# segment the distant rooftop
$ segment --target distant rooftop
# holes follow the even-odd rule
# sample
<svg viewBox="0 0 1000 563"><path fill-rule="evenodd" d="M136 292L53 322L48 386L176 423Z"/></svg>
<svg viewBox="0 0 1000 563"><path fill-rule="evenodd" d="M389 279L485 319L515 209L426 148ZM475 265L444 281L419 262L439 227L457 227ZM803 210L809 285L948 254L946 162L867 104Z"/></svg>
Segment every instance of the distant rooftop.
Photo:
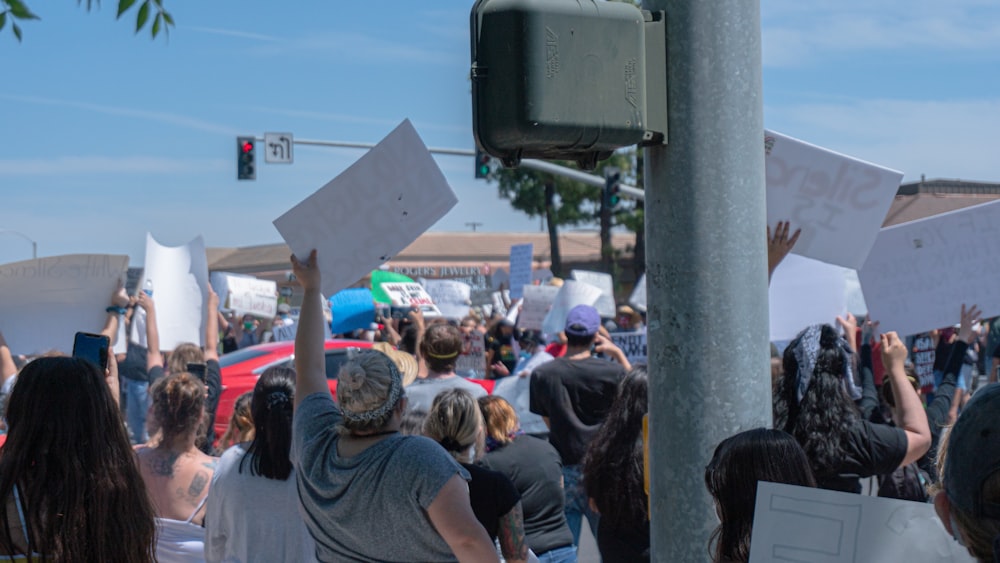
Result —
<svg viewBox="0 0 1000 563"><path fill-rule="evenodd" d="M907 183L901 185L882 226L890 226L994 201L1000 198L1000 183L978 182L955 179L935 179L927 180L922 178L920 181Z"/></svg>
<svg viewBox="0 0 1000 563"><path fill-rule="evenodd" d="M932 194L976 194L1000 196L1000 183L979 182L956 179L937 179L925 180L923 177L920 181L901 184L896 195L915 195L919 193Z"/></svg>

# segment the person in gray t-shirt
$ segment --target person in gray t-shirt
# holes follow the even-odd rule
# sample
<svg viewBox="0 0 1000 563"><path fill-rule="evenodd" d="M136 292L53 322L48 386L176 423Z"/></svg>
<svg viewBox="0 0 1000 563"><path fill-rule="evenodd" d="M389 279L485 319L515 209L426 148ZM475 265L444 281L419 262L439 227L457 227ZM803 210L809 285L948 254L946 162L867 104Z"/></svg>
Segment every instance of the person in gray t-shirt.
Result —
<svg viewBox="0 0 1000 563"><path fill-rule="evenodd" d="M329 393L325 373L324 341L320 275L314 250L306 263L292 257L293 269L305 292L295 344L295 361L297 374L291 457L296 473L297 485L305 522L316 543L316 554L318 561L377 561L392 562L425 561L498 562L495 548L471 508L467 481L470 475L437 444L423 437L399 435L399 428L407 403L399 370L387 356L377 351L362 352L344 365L338 375L337 405Z"/></svg>
<svg viewBox="0 0 1000 563"><path fill-rule="evenodd" d="M457 328L447 324L435 324L426 329L420 344L420 353L427 366L428 374L426 378L416 380L405 389L410 410L429 411L435 397L442 391L457 388L467 390L477 399L487 394L484 388L457 375L454 370L464 345L462 335Z"/></svg>

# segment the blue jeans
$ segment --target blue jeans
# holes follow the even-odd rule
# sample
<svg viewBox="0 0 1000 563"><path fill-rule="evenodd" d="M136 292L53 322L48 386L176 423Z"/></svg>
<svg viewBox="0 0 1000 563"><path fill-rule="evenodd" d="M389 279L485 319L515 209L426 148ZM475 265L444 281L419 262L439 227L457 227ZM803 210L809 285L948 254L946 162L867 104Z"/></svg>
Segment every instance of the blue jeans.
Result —
<svg viewBox="0 0 1000 563"><path fill-rule="evenodd" d="M540 563L577 563L577 549L573 546L566 546L564 547L554 549L537 556Z"/></svg>
<svg viewBox="0 0 1000 563"><path fill-rule="evenodd" d="M579 547L579 541L582 519L586 516L592 535L596 540L599 517L600 515L590 510L587 496L582 483L582 465L571 465L562 467L565 493L565 515L573 536L574 545Z"/></svg>
<svg viewBox="0 0 1000 563"><path fill-rule="evenodd" d="M148 439L145 429L145 424L149 403L148 391L149 383L145 381L139 381L123 377L121 379L125 396L126 408L126 422L129 430L130 438L133 444L145 443Z"/></svg>

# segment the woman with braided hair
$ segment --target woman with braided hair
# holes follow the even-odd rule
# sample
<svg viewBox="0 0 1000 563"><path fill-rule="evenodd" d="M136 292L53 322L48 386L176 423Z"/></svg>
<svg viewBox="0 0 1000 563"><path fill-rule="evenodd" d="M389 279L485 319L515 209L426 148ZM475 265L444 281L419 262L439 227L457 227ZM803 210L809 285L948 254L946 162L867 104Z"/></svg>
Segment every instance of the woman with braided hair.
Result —
<svg viewBox="0 0 1000 563"><path fill-rule="evenodd" d="M446 562L498 562L497 554L484 528L478 523L470 505L468 483L469 473L432 440L421 436L404 436L398 431L407 405L400 371L388 356L378 351L362 351L345 363L337 377L337 405L332 398L326 380L320 270L313 250L305 262L292 256L292 267L304 293L295 345L296 385L291 456L307 528L316 541L316 556L319 561Z"/></svg>
<svg viewBox="0 0 1000 563"><path fill-rule="evenodd" d="M315 561L315 545L300 514L294 471L289 457L292 434L293 403L295 392L295 371L284 367L272 367L264 371L253 390L250 406L254 429L252 440L229 448L221 457L209 490L205 524L206 532L205 561Z"/></svg>

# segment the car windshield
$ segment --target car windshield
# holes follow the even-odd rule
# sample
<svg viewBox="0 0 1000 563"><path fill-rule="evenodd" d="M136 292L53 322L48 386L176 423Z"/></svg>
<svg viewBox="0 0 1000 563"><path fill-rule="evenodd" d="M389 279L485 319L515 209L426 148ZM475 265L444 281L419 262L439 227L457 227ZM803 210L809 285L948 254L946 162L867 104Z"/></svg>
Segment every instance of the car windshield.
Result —
<svg viewBox="0 0 1000 563"><path fill-rule="evenodd" d="M224 368L232 365L257 358L266 355L268 352L264 350L254 349L246 349L242 350L238 350L221 356L219 360L220 367Z"/></svg>
<svg viewBox="0 0 1000 563"><path fill-rule="evenodd" d="M355 348L328 350L325 357L325 368L327 379L336 379L342 365L349 360L357 349Z"/></svg>

